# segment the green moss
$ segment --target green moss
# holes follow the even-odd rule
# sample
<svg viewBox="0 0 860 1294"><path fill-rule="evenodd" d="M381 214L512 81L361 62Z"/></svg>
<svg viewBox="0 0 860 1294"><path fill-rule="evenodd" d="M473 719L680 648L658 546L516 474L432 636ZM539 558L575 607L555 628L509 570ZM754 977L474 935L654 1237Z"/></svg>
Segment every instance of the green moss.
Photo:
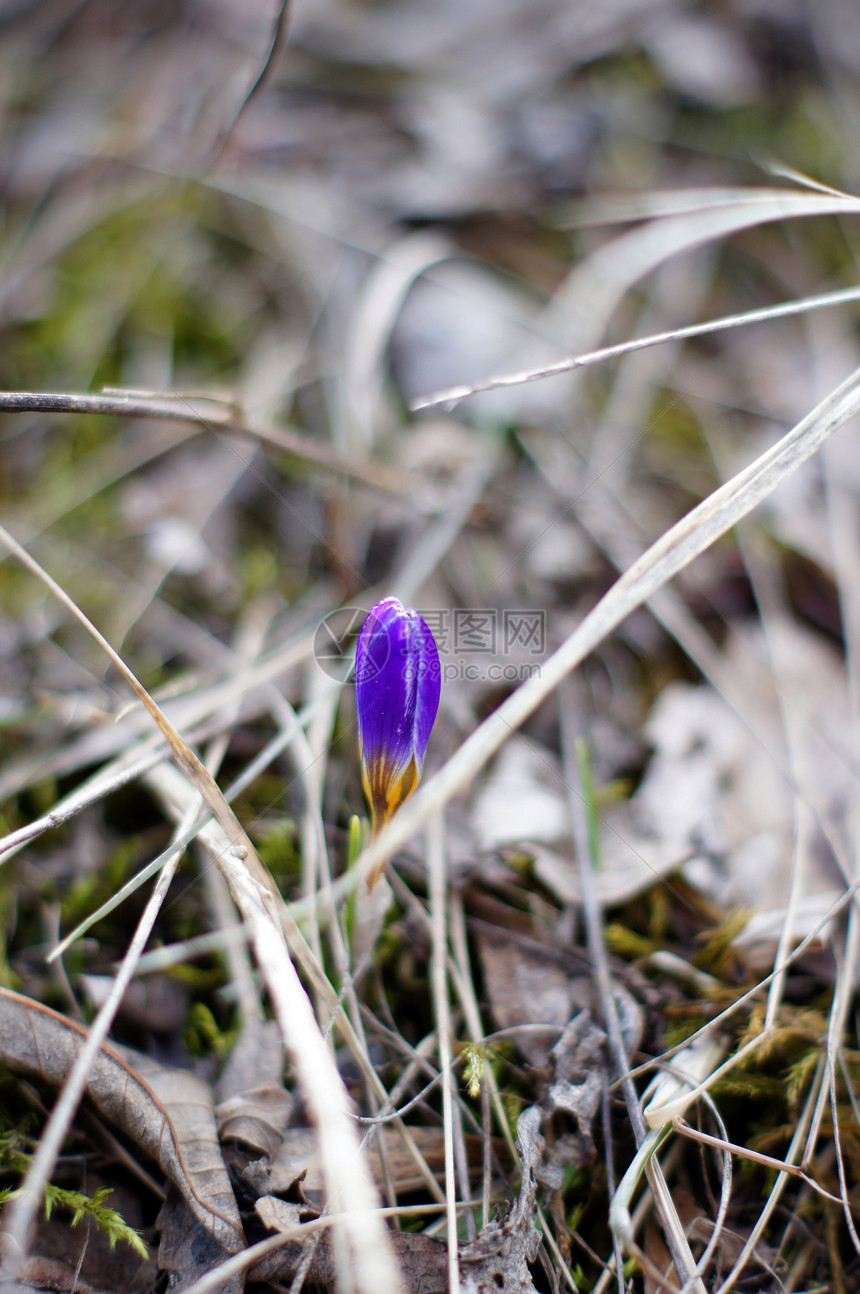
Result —
<svg viewBox="0 0 860 1294"><path fill-rule="evenodd" d="M248 830L263 863L276 879L283 878L297 880L301 874L301 856L298 846L298 826L291 818L282 818L256 826L252 823L248 825Z"/></svg>
<svg viewBox="0 0 860 1294"><path fill-rule="evenodd" d="M738 958L733 946L736 938L745 928L749 921L751 914L749 910L742 908L736 908L728 913L723 921L719 926L700 935L697 941L700 946L693 959L693 963L698 967L720 977L730 976L737 966Z"/></svg>
<svg viewBox="0 0 860 1294"><path fill-rule="evenodd" d="M608 949L616 955L632 960L647 956L657 950L658 946L653 940L637 933L619 922L610 922L605 929L605 938Z"/></svg>
<svg viewBox="0 0 860 1294"><path fill-rule="evenodd" d="M702 153L732 158L749 166L750 183L767 183L750 157L753 151L762 156L771 155L800 170L838 184L844 162L841 140L834 132L832 114L823 108L819 92L813 86L803 86L790 93L775 95L715 113L711 108L690 103L681 106L674 123L674 141L678 146Z"/></svg>
<svg viewBox="0 0 860 1294"><path fill-rule="evenodd" d="M211 1009L204 1002L195 1002L190 1007L186 1021L184 1032L184 1041L191 1055L201 1057L214 1053L221 1058L225 1057L230 1053L238 1035L238 1028L234 1027L224 1031L220 1028Z"/></svg>
<svg viewBox="0 0 860 1294"><path fill-rule="evenodd" d="M75 1226L85 1217L91 1218L107 1237L112 1249L118 1241L128 1244L142 1259L149 1259L149 1250L141 1235L123 1219L119 1212L107 1206L105 1202L112 1192L111 1187L101 1187L90 1196L47 1182L45 1189L45 1216L49 1218L55 1207L72 1212L71 1226ZM29 1167L32 1157L24 1148L24 1138L18 1130L8 1130L0 1135L0 1171L23 1175ZM20 1188L8 1187L0 1190L0 1207L21 1194Z"/></svg>

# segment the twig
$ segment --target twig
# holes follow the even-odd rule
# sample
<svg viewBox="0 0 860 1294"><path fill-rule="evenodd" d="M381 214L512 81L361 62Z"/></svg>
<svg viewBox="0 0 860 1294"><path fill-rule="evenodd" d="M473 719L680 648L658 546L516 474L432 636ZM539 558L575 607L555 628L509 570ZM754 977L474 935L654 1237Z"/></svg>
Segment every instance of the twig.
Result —
<svg viewBox="0 0 860 1294"><path fill-rule="evenodd" d="M0 412L41 412L109 415L133 419L157 419L195 425L203 429L216 429L219 433L243 436L267 443L296 459L395 494L402 494L406 482L390 471L348 462L324 446L314 443L292 430L256 426L237 418L232 410L222 414L199 411L182 396L58 393L0 392Z"/></svg>
<svg viewBox="0 0 860 1294"><path fill-rule="evenodd" d="M770 1170L795 1176L808 1184L813 1191L832 1202L842 1206L843 1202L840 1196L835 1195L819 1185L805 1168L801 1165L790 1164L782 1160L731 1142L725 1139L712 1136L692 1127L682 1118L673 1119L673 1128L681 1134L702 1144L729 1151L733 1154L759 1164Z"/></svg>

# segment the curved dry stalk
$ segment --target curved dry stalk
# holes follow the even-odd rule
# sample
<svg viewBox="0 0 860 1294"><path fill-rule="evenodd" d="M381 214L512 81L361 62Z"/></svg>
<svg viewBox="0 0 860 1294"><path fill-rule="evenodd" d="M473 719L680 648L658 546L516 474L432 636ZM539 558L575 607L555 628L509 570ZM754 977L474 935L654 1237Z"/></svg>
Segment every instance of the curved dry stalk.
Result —
<svg viewBox="0 0 860 1294"><path fill-rule="evenodd" d="M669 205L648 224L612 240L577 265L545 311L543 322L548 333L563 335L573 317L581 346L600 336L618 299L636 282L681 251L688 250L746 228L771 221L810 216L860 213L860 200L850 195L772 189L736 190L716 191L691 204L687 194L668 196ZM515 386L572 371L638 349L778 316L778 312L791 315L857 298L858 289L847 289L853 296L828 300L833 294L809 298L809 304L793 302L639 339L515 373L492 378L483 383L459 385L413 403L413 410L454 403L482 391ZM576 306L587 306L584 316ZM682 203L679 210L671 203Z"/></svg>
<svg viewBox="0 0 860 1294"><path fill-rule="evenodd" d="M720 1144L718 1138L713 1138L715 1148L722 1151L722 1171L720 1197L712 1234L697 1264L696 1272L699 1277L703 1276L709 1265L720 1241L728 1212L731 1197L732 1179L732 1154L725 1144ZM710 1096L706 1096L704 1100L714 1119L725 1143L727 1136L727 1130L716 1106ZM689 1280L683 1289L689 1290L691 1285Z"/></svg>
<svg viewBox="0 0 860 1294"><path fill-rule="evenodd" d="M292 20L293 0L282 0L276 14L268 50L261 67L252 82L230 123L217 138L213 146L212 155L207 165L207 170L214 166L223 153L241 118L268 82L288 42Z"/></svg>

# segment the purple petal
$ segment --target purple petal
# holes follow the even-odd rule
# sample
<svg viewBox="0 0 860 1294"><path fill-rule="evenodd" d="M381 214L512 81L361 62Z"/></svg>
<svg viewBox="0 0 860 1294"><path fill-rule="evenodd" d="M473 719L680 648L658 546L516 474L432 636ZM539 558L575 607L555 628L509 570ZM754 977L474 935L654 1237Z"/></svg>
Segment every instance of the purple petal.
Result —
<svg viewBox="0 0 860 1294"><path fill-rule="evenodd" d="M439 705L441 674L437 648L429 627L415 610L407 608L394 597L375 604L363 625L357 640L355 678L363 782L376 829L413 790L421 775L426 748Z"/></svg>

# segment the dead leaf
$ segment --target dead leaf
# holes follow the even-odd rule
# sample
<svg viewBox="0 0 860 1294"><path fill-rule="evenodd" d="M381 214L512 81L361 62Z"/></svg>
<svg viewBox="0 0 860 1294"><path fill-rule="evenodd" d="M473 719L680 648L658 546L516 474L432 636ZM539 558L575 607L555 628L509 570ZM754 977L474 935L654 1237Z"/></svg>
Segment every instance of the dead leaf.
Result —
<svg viewBox="0 0 860 1294"><path fill-rule="evenodd" d="M299 1180L307 1198L322 1203L325 1181L318 1151L316 1131L309 1127L290 1128L271 1166L269 1189L272 1193L284 1195L294 1190ZM397 1128L385 1126L379 1130L376 1141L380 1142L396 1193L403 1194L423 1189L426 1184L407 1149ZM441 1178L444 1171L443 1134L441 1128L414 1126L409 1131L430 1169ZM367 1152L368 1165L375 1183L381 1190L386 1184L379 1147L375 1141ZM481 1163L481 1139L477 1137L467 1138L467 1150L471 1148L475 1163Z"/></svg>
<svg viewBox="0 0 860 1294"><path fill-rule="evenodd" d="M328 1232L313 1232L306 1241L291 1241L265 1258L248 1272L248 1282L285 1284L291 1281L306 1252L308 1240L314 1239L314 1249L306 1275L306 1284L328 1289L336 1289L338 1276L337 1263ZM407 1294L448 1294L446 1244L426 1235L391 1231L389 1241L397 1257Z"/></svg>
<svg viewBox="0 0 860 1294"><path fill-rule="evenodd" d="M596 1154L592 1131L593 1123L600 1107L606 1075L605 1033L594 1024L589 1012L583 1011L571 1020L549 1056L555 1076L542 1106L548 1114L563 1112L574 1120L573 1131L564 1131L553 1139L546 1164L538 1168L539 1179L553 1189L560 1189L563 1182L563 1167L572 1163L578 1168L592 1162Z"/></svg>
<svg viewBox="0 0 860 1294"><path fill-rule="evenodd" d="M286 1091L283 1080L285 1063L284 1046L277 1021L247 1019L217 1081L215 1114L220 1141L238 1142L245 1148L271 1159L277 1152L294 1111L295 1103L291 1094Z"/></svg>
<svg viewBox="0 0 860 1294"><path fill-rule="evenodd" d="M190 1073L165 1067L130 1049L106 1044L98 1055L89 1076L86 1091L102 1114L151 1156L180 1191L195 1219L226 1253L237 1253L245 1243L238 1211L217 1140L210 1087ZM87 1036L86 1029L34 1001L5 988L0 990L0 1062L13 1070L59 1086L64 1082Z"/></svg>
<svg viewBox="0 0 860 1294"><path fill-rule="evenodd" d="M842 753L849 748L844 663L828 645L796 623L772 617L766 641L759 627L733 629L726 648L728 670L743 680L751 699L747 725L710 685L671 684L659 695L644 729L655 750L641 784L629 807L627 841L648 859L655 854L684 861L683 876L723 906L747 906L760 911L785 908L787 864L793 852L793 796L778 762L784 761L783 720L796 735L795 772L803 794L820 810L837 836L845 832L848 805L852 804L854 779ZM819 836L807 863L802 889L804 897L833 889L839 879L829 864L829 849ZM776 754L775 760L754 733L761 733ZM782 689L782 700L774 687L774 666Z"/></svg>
<svg viewBox="0 0 860 1294"><path fill-rule="evenodd" d="M110 1294L106 1289L94 1287L76 1275L75 1266L61 1259L36 1256L25 1260L22 1267L21 1278L24 1283L13 1286L4 1285L4 1292L9 1288L9 1294L29 1294L34 1289L56 1291L60 1294L69 1291L75 1290L76 1294Z"/></svg>
<svg viewBox="0 0 860 1294"><path fill-rule="evenodd" d="M540 1234L535 1227L533 1218L537 1182L536 1171L542 1159L545 1143L540 1131L542 1113L538 1107L532 1105L520 1115L517 1126L517 1146L522 1160L522 1180L519 1198L506 1217L486 1224L474 1241L459 1245L462 1294L536 1294L527 1264L535 1262L540 1244Z"/></svg>
<svg viewBox="0 0 860 1294"><path fill-rule="evenodd" d="M482 923L477 933L477 944L494 1021L500 1030L522 1025L548 1025L545 1035L533 1030L518 1032L514 1035L517 1046L534 1066L543 1067L547 1063L551 1048L572 1016L591 1003L591 984L587 977L575 974L562 958L553 955L553 950L540 948L535 940L533 947L501 931L495 931Z"/></svg>
<svg viewBox="0 0 860 1294"><path fill-rule="evenodd" d="M209 1272L222 1264L229 1255L212 1235L191 1212L185 1200L172 1186L156 1222L162 1233L158 1256L159 1267L170 1274L168 1287L171 1294L179 1294ZM218 1294L241 1294L244 1287L244 1275L240 1273L218 1286Z"/></svg>
<svg viewBox="0 0 860 1294"><path fill-rule="evenodd" d="M289 1124L294 1107L293 1098L281 1086L266 1083L218 1105L215 1109L219 1139L223 1141L232 1140L271 1159L277 1153Z"/></svg>
<svg viewBox="0 0 860 1294"><path fill-rule="evenodd" d="M308 1209L298 1204L285 1201L273 1195L265 1195L258 1199L255 1206L255 1210L260 1220L266 1228L272 1231L290 1231L307 1218Z"/></svg>
<svg viewBox="0 0 860 1294"><path fill-rule="evenodd" d="M248 1019L245 1024L217 1083L216 1094L219 1100L215 1110L219 1138L222 1142L230 1140L271 1159L278 1151L293 1114L295 1102L283 1085L284 1050L278 1022Z"/></svg>
<svg viewBox="0 0 860 1294"><path fill-rule="evenodd" d="M282 1036L277 1021L248 1018L244 1021L241 1031L224 1065L216 1084L216 1101L221 1103L259 1086L263 1085L283 1083L285 1064L285 1054Z"/></svg>

